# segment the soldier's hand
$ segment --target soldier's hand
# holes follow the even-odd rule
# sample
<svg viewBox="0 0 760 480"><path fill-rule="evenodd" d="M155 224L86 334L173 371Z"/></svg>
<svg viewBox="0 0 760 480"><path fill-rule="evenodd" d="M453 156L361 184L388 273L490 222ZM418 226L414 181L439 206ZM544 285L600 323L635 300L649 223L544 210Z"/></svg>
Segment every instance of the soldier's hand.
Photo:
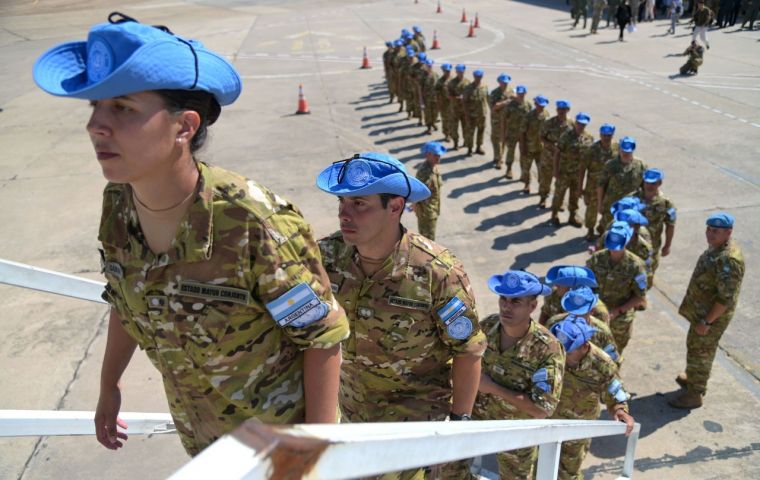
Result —
<svg viewBox="0 0 760 480"><path fill-rule="evenodd" d="M621 422L626 424L625 436L629 436L633 429L635 423L634 418L627 413L622 409L617 409L614 414L614 419Z"/></svg>
<svg viewBox="0 0 760 480"><path fill-rule="evenodd" d="M117 450L123 446L122 440L126 441L128 437L126 433L117 430L117 426L127 430L127 423L118 417L118 413L120 409L121 398L120 389L118 386L107 388L101 388L101 390L94 418L97 441L107 448L113 450Z"/></svg>
<svg viewBox="0 0 760 480"><path fill-rule="evenodd" d="M710 326L706 324L698 323L694 330L696 334L700 336L704 336L705 335L709 332Z"/></svg>
<svg viewBox="0 0 760 480"><path fill-rule="evenodd" d="M664 246L661 251L661 256L664 257L668 256L670 252L670 246Z"/></svg>

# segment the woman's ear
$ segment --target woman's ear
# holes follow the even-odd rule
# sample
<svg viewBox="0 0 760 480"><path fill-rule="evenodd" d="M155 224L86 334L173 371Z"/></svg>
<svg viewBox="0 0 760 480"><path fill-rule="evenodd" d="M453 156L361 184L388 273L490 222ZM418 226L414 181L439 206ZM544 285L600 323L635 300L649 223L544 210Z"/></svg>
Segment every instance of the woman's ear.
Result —
<svg viewBox="0 0 760 480"><path fill-rule="evenodd" d="M186 110L177 114L177 120L179 127L176 136L176 142L179 144L190 143L190 142L198 130L201 121L200 116L195 110Z"/></svg>

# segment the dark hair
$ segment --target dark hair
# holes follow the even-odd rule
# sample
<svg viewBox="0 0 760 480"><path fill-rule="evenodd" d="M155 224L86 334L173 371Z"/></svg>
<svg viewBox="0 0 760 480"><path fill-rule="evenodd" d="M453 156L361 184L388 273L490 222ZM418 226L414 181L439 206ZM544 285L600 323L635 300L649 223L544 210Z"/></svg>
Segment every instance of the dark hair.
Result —
<svg viewBox="0 0 760 480"><path fill-rule="evenodd" d="M183 111L190 110L197 112L200 117L200 124L195 134L189 143L191 153L195 153L203 147L207 137L207 127L213 124L218 119L221 112L221 108L215 97L210 93L205 91L187 90L156 90L156 93L164 99L167 110L171 113L178 113Z"/></svg>
<svg viewBox="0 0 760 480"><path fill-rule="evenodd" d="M387 208L390 199L395 198L403 198L402 196L393 194L385 193L379 193L381 204L384 209Z"/></svg>

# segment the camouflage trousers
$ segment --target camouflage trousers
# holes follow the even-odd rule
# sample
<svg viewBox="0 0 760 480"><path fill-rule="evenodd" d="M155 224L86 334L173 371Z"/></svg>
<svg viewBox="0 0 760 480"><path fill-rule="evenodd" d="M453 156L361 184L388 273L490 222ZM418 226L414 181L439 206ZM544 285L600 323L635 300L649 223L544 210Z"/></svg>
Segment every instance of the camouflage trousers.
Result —
<svg viewBox="0 0 760 480"><path fill-rule="evenodd" d="M387 86L391 100L392 101L397 94L396 87L397 83L393 75L390 70L386 70L386 78Z"/></svg>
<svg viewBox="0 0 760 480"><path fill-rule="evenodd" d="M431 240L435 240L435 233L437 222L438 215L432 215L428 213L423 213L418 211L417 214L418 228L418 232L425 237Z"/></svg>
<svg viewBox="0 0 760 480"><path fill-rule="evenodd" d="M513 137L507 136L505 139L505 144L507 149L506 158L506 164L508 169L511 169L515 159L515 154L516 148L519 143L520 147L520 157L524 156L524 147L523 142L520 141L519 137Z"/></svg>
<svg viewBox="0 0 760 480"><path fill-rule="evenodd" d="M405 94L403 87L401 83L401 74L394 75L392 82L394 86L392 90L394 91L398 101L402 108L406 99Z"/></svg>
<svg viewBox="0 0 760 480"><path fill-rule="evenodd" d="M543 200L545 198L550 194L553 177L554 159L553 151L547 148L542 151L539 167L538 177L539 181L539 194Z"/></svg>
<svg viewBox="0 0 760 480"><path fill-rule="evenodd" d="M498 166L503 165L504 145L505 145L504 138L502 133L503 127L500 122L491 122L491 139L493 150L493 157L494 163Z"/></svg>
<svg viewBox="0 0 760 480"><path fill-rule="evenodd" d="M591 188L588 187L584 190L583 195L584 202L586 206L584 218L584 225L587 229L591 229L595 228L598 216L598 204L596 198L596 182L589 179L588 182Z"/></svg>
<svg viewBox="0 0 760 480"><path fill-rule="evenodd" d="M596 32L601 19L602 12L602 8L594 8L593 11L592 17L591 32Z"/></svg>
<svg viewBox="0 0 760 480"><path fill-rule="evenodd" d="M409 88L408 87L406 95L407 100L406 111L411 114L412 117L422 119L422 113L419 95L416 90Z"/></svg>
<svg viewBox="0 0 760 480"><path fill-rule="evenodd" d="M560 175L555 184L554 196L552 202L552 214L556 215L559 211L564 201L565 194L569 189L569 203L568 208L571 218L577 212L580 193L580 184L579 184L577 172L572 172L568 174L560 174Z"/></svg>
<svg viewBox="0 0 760 480"><path fill-rule="evenodd" d="M521 175L520 180L527 186L529 186L531 181L531 170L534 162L540 173L540 154L537 152L528 152L523 155L521 151L520 161L521 171Z"/></svg>
<svg viewBox="0 0 760 480"><path fill-rule="evenodd" d="M558 472L558 480L583 480L584 478L581 468L584 459L589 449L591 443L591 439L585 439L574 441L567 441L562 443L559 469Z"/></svg>
<svg viewBox="0 0 760 480"><path fill-rule="evenodd" d="M499 467L499 478L503 480L532 480L535 476L535 466L538 455L538 451L537 447L530 447L496 454Z"/></svg>
<svg viewBox="0 0 760 480"><path fill-rule="evenodd" d="M464 125L464 143L467 148L474 148L475 144L479 149L482 146L484 137L485 123L485 115L468 115L466 123ZM473 146L473 140L475 140L475 143Z"/></svg>
<svg viewBox="0 0 760 480"><path fill-rule="evenodd" d="M461 125L463 135L466 139L466 131L467 119L464 111L461 107L457 107L452 105L449 112L449 134L454 142L458 142L459 138L459 129Z"/></svg>
<svg viewBox="0 0 760 480"><path fill-rule="evenodd" d="M695 322L691 322L686 341L687 350L686 367L687 383L688 389L705 395L708 380L709 380L714 359L720 340L730 320L722 317L711 326L706 335L702 336L698 335L694 330Z"/></svg>
<svg viewBox="0 0 760 480"><path fill-rule="evenodd" d="M631 337L633 329L633 323L635 316L635 310L632 309L610 320L610 328L617 347L617 353L621 356Z"/></svg>
<svg viewBox="0 0 760 480"><path fill-rule="evenodd" d="M450 110L447 104L439 104L440 107L439 110L441 120L442 132L445 137L451 137L450 128Z"/></svg>
<svg viewBox="0 0 760 480"><path fill-rule="evenodd" d="M691 72L696 73L701 65L703 61L696 61L689 59L685 64L680 67L680 74L685 75Z"/></svg>

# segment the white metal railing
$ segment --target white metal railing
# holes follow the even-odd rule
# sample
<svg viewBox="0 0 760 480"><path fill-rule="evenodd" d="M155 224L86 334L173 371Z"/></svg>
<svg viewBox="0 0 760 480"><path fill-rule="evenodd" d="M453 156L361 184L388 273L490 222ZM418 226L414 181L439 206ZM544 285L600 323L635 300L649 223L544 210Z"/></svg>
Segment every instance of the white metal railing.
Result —
<svg viewBox="0 0 760 480"><path fill-rule="evenodd" d="M289 469L290 478L319 479L348 479L443 463L510 450L539 445L537 476L539 480L556 479L562 441L624 434L626 425L613 421L535 420L511 421L421 422L318 425L272 426L250 420L233 432L222 437L170 477L175 480L215 478L220 479L251 479L280 478L285 467ZM64 435L94 435L94 412L80 412L0 410L0 437ZM0 283L8 284L100 303L104 283L0 259ZM169 414L125 413L119 414L129 425L129 434L171 433L175 431ZM631 479L633 471L635 449L641 425L636 424L628 440L621 479Z"/></svg>

